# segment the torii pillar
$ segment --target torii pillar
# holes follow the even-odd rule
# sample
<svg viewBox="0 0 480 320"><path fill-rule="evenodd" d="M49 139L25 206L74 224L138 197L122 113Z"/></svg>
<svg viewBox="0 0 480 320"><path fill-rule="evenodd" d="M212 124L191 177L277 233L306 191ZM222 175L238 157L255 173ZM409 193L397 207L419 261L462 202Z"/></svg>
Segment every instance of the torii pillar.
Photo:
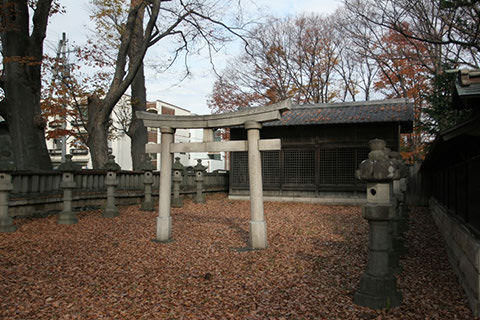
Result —
<svg viewBox="0 0 480 320"><path fill-rule="evenodd" d="M267 234L266 223L264 218L263 195L262 170L261 163L261 156L259 148L260 133L259 131L262 126L260 123L253 121L249 121L245 123L245 129L247 130L248 148L249 188L250 186L250 198L251 218L249 226L249 244L251 248L258 249L265 249L267 246Z"/></svg>
<svg viewBox="0 0 480 320"><path fill-rule="evenodd" d="M171 235L171 218L170 214L171 204L171 173L172 169L173 153L170 152L170 147L174 140L174 136L175 130L168 127L160 127L161 135L161 162L160 179L159 202L159 214L157 218L157 234L156 241L161 242L166 242L170 241Z"/></svg>

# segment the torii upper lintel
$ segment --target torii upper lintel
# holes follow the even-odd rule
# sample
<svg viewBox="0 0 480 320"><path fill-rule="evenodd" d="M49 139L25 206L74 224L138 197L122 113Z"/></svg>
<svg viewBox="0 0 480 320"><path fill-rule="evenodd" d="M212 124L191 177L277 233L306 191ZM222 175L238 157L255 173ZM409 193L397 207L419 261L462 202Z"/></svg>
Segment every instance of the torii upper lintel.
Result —
<svg viewBox="0 0 480 320"><path fill-rule="evenodd" d="M217 128L230 127L242 125L249 121L254 121L260 123L279 120L284 112L291 109L291 100L289 99L272 105L247 109L228 113L208 115L172 115L154 114L143 111L136 111L137 118L143 120L146 127L167 127L175 129L187 129L202 128L206 129Z"/></svg>

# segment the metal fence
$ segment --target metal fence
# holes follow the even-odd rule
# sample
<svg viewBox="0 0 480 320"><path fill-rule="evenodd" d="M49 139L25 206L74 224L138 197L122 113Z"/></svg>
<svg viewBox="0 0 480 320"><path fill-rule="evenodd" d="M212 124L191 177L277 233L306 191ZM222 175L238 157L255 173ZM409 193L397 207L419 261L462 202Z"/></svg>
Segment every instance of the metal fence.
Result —
<svg viewBox="0 0 480 320"><path fill-rule="evenodd" d="M263 186L265 190L279 190L326 191L331 190L339 191L361 190L365 185L355 178L355 170L362 161L368 158L369 149L365 147L313 147L285 148L279 151L268 151L262 152L262 164ZM248 189L248 152L232 152L231 161L231 189Z"/></svg>

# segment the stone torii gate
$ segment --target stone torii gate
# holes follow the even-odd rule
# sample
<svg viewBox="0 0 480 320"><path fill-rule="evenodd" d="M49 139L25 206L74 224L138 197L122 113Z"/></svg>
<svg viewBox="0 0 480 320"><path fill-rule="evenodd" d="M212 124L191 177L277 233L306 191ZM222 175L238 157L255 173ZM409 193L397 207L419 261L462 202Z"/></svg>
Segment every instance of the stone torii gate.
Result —
<svg viewBox="0 0 480 320"><path fill-rule="evenodd" d="M287 100L272 105L223 114L205 115L162 115L136 111L137 118L142 119L146 127L156 127L161 129L161 144L146 144L146 153L161 153L161 163L159 201L159 215L157 219L157 231L156 240L160 242L167 242L171 240L171 176L173 157L173 153L186 152L215 152L248 151L248 167L249 173L251 218L249 228L249 246L253 249L263 249L267 247L266 223L264 218L261 158L260 151L275 150L281 150L281 139L268 139L260 140L260 130L263 122L275 121L281 118L282 113L290 109L291 101ZM240 126L244 126L247 131L247 141L233 141L213 142L213 128ZM193 128L204 128L204 137L202 143L174 143L174 133L176 129L191 129Z"/></svg>

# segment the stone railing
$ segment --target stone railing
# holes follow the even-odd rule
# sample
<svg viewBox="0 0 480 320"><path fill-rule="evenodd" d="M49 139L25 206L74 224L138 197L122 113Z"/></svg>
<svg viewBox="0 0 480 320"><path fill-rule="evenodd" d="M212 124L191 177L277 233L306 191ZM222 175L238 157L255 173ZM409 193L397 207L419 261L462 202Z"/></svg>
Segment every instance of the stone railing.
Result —
<svg viewBox="0 0 480 320"><path fill-rule="evenodd" d="M10 192L9 215L13 217L40 215L62 210L63 192L61 185L63 172L57 171L49 172L12 172L12 180L13 188ZM75 187L73 191L72 208L86 208L103 206L107 197L106 170L82 170L74 172ZM118 183L115 193L119 205L140 204L144 195L144 171L118 171L117 176ZM205 173L203 188L204 192L228 192L228 172L224 171ZM184 171L180 189L181 194L195 195L196 190L195 172L191 171ZM158 197L159 191L159 171L153 173L152 197Z"/></svg>

